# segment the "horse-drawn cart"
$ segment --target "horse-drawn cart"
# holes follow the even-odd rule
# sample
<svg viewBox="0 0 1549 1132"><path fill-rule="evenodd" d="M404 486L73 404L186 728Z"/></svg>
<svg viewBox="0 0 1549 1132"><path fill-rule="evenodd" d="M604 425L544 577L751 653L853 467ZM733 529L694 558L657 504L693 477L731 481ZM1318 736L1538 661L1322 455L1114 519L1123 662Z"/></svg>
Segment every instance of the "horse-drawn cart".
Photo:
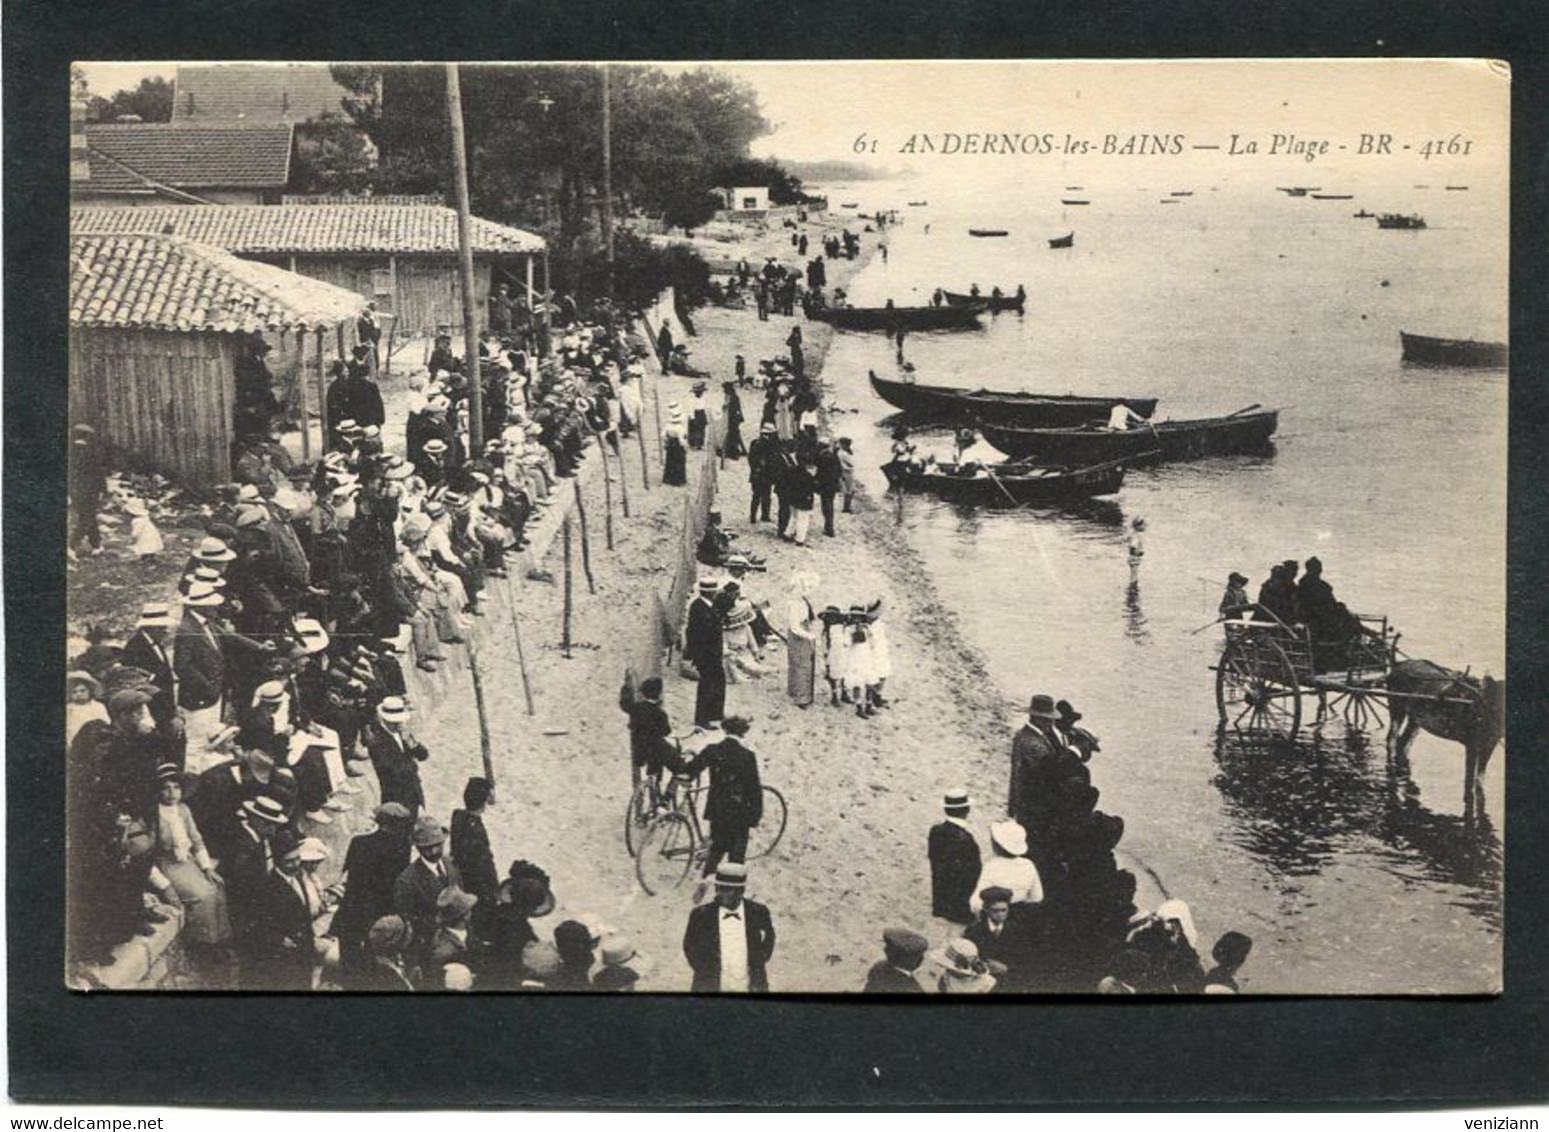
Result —
<svg viewBox="0 0 1549 1132"><path fill-rule="evenodd" d="M1385 683L1396 660L1397 633L1384 617L1351 614L1350 634L1339 640L1315 641L1307 625L1286 625L1267 612L1254 610L1247 618L1224 619L1225 643L1216 671L1216 699L1222 725L1240 730L1294 736L1302 725L1304 696L1317 698L1316 726L1335 714L1357 728L1385 724Z"/></svg>

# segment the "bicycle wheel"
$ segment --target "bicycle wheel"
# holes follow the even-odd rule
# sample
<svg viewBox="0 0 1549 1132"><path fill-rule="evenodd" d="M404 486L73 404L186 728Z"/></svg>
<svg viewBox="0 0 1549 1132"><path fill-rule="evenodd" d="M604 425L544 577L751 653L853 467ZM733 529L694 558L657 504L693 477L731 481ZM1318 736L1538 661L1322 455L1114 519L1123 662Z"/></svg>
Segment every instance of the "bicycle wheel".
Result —
<svg viewBox="0 0 1549 1132"><path fill-rule="evenodd" d="M651 780L647 777L642 777L633 791L626 811L624 827L624 838L627 852L633 857L637 856L641 838L656 811L657 803Z"/></svg>
<svg viewBox="0 0 1549 1132"><path fill-rule="evenodd" d="M642 888L650 895L681 886L691 870L695 859L696 840L692 826L684 815L673 812L658 814L643 831L636 860L636 873Z"/></svg>
<svg viewBox="0 0 1549 1132"><path fill-rule="evenodd" d="M774 787L766 785L762 787L763 797L763 810L760 824L749 831L749 842L746 856L749 861L769 854L777 847L784 833L788 816L787 804L782 794Z"/></svg>

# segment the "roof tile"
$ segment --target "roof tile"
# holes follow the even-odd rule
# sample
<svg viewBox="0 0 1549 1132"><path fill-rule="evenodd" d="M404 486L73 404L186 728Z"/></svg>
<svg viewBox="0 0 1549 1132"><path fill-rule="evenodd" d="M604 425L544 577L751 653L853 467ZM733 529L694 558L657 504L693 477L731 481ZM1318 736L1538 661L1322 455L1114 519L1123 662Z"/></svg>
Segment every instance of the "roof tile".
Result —
<svg viewBox="0 0 1549 1132"><path fill-rule="evenodd" d="M289 182L293 127L287 124L252 126L177 126L167 123L87 125L86 140L90 150L90 188L127 191L145 187L142 177L180 189L217 188L281 189Z"/></svg>

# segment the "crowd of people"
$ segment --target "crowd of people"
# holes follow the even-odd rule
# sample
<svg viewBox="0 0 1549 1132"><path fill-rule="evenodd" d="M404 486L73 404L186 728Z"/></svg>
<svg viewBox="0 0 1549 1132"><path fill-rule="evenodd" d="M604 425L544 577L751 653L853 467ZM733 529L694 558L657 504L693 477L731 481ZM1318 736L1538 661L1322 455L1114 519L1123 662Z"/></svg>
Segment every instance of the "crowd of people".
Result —
<svg viewBox="0 0 1549 1132"><path fill-rule="evenodd" d="M181 912L192 980L199 985L273 989L372 984L394 965L424 986L431 945L467 911L473 923L521 901L523 872L504 888L493 885L493 868L439 856L444 830L425 810L419 766L433 755L412 729L403 666L435 671L482 614L489 580L508 576L531 519L584 458L588 437L612 444L640 423L639 366L621 336L603 326L576 323L540 365L524 337L491 332L478 343L476 375L450 352L450 335L438 335L426 369L413 375L401 457L390 452L372 342L336 367L327 394L326 453L312 465L297 464L281 441L282 419L258 341L245 348L238 399L243 408L231 483L216 486L201 516L205 529L165 601L145 604L127 640L94 639L72 659L67 681L71 957L81 970L111 962L115 947ZM82 519L73 546L100 547L94 520L110 483L90 428L77 426L73 508ZM325 885L328 826L361 804L369 774L378 784L377 831L351 843L339 882ZM489 943L498 954L458 980L512 986L531 976L510 931ZM470 420L473 382L482 393L484 444L475 446ZM623 945L596 943L623 968ZM452 884L458 867L479 880Z"/></svg>

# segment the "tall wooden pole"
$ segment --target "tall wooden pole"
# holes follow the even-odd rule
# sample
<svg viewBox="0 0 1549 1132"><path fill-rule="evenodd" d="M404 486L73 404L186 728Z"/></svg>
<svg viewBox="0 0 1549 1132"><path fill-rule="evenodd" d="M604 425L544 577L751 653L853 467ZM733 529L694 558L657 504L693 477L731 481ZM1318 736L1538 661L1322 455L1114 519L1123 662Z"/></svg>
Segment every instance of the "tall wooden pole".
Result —
<svg viewBox="0 0 1549 1132"><path fill-rule="evenodd" d="M607 449L601 429L595 429L594 433L599 447L599 456L602 462L605 500L605 533L607 550L615 550L612 514L611 474L608 466ZM620 460L620 469L622 475L622 460Z"/></svg>
<svg viewBox="0 0 1549 1132"><path fill-rule="evenodd" d="M579 475L573 480L575 505L579 524L583 570L586 577L589 593L595 594L596 590L591 566L587 518L584 504ZM603 472L606 476L606 467Z"/></svg>
<svg viewBox="0 0 1549 1132"><path fill-rule="evenodd" d="M467 164L458 63L447 63L446 67L447 109L451 136L453 176L458 222L465 355L465 372L468 379L470 400L470 452L483 453L482 377L478 362L479 324L475 288Z"/></svg>
<svg viewBox="0 0 1549 1132"><path fill-rule="evenodd" d="M308 399L308 377L306 363L306 327L300 327L297 331L297 388L300 402L302 459L304 463L311 463L310 418Z"/></svg>
<svg viewBox="0 0 1549 1132"><path fill-rule="evenodd" d="M609 66L605 64L601 66L602 146L602 206L605 249L606 275L606 295L611 300L614 295L614 239L611 140L611 79Z"/></svg>
<svg viewBox="0 0 1549 1132"><path fill-rule="evenodd" d="M567 512L562 522L562 542L564 571L563 588L562 653L565 659L570 659L572 654L571 624L573 605L573 579L571 537L571 520Z"/></svg>

